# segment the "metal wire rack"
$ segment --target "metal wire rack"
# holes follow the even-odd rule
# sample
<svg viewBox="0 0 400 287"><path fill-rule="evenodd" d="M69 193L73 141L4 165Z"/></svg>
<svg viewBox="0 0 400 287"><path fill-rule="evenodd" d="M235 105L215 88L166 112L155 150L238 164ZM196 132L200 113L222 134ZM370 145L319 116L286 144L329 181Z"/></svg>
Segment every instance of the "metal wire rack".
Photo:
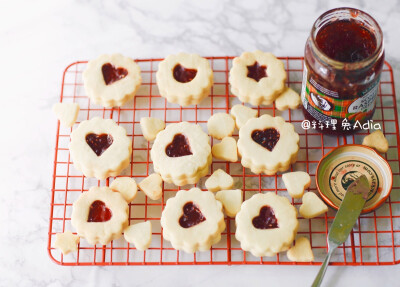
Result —
<svg viewBox="0 0 400 287"><path fill-rule="evenodd" d="M139 251L121 238L112 242L106 246L92 246L82 239L77 253L64 255L54 247L55 234L67 230L74 231L70 221L73 203L81 193L96 185L102 186L110 184L114 178L101 181L91 178L86 178L73 167L68 148L72 128L63 128L58 124L57 129L53 177L51 196L48 241L48 252L53 261L62 265L153 265L266 264L293 265L320 265L327 251L327 232L336 212L332 209L323 216L311 219L299 218L299 229L298 234L309 238L315 257L315 263L298 263L289 261L284 252L272 257L255 257L241 249L239 243L235 238L235 223L233 218L226 217L226 229L222 235L222 240L208 251L189 254L174 250L169 242L163 239L159 220L167 199L173 196L180 189L187 189L192 186L177 187L171 184L164 184L162 200L156 201L149 200L141 191L130 205L129 222L133 223L148 220L152 222L153 230L151 247L146 251ZM136 60L142 71L143 82L135 98L120 108L104 108L92 104L83 89L82 74L87 62L83 61L73 63L66 68L63 75L60 102L77 102L80 107L77 123L98 116L112 119L127 130L128 136L132 137L133 150L130 166L120 176L134 177L138 182L153 171L150 155L151 144L143 138L139 124L141 116L161 117L167 124L182 121L199 123L205 130L208 118L215 112L229 112L231 106L240 102L229 91L228 76L233 57L208 57L214 72L214 84L210 96L196 106L183 107L169 103L159 95L155 79L155 75L160 59ZM374 123L380 123L390 145L389 151L383 156L390 164L393 171L394 182L390 197L379 209L360 217L347 241L336 251L331 261L331 265L385 265L398 264L400 260L400 204L399 129L392 69L387 62L383 69L374 119ZM325 136L313 130L302 130L301 125L303 118L301 110L279 112L274 106L256 107L260 114L280 115L293 124L300 137L300 150L297 162L291 166L291 170L305 170L312 176L312 183L308 191L316 193L315 178L315 169L321 157L336 146L351 143L360 143L368 131L345 137ZM235 188L243 189L244 199L250 198L254 193L272 191L289 198L294 206L300 206L301 200L292 200L286 192L280 174L272 176L253 174L238 162L230 163L214 159L208 176L200 180L197 186L204 189L204 181L215 169L224 168L235 179ZM288 75L287 84L300 92L302 77L303 57L282 57ZM217 140L210 139L212 144Z"/></svg>

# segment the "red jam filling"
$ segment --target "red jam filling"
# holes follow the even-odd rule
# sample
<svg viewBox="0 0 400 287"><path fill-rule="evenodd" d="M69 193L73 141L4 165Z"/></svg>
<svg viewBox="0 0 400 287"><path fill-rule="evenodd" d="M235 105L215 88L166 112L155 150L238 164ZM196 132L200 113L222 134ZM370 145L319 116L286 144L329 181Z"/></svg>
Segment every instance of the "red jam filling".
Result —
<svg viewBox="0 0 400 287"><path fill-rule="evenodd" d="M272 208L268 206L263 206L260 210L259 215L253 218L252 223L255 228L260 229L274 229L279 227L277 219Z"/></svg>
<svg viewBox="0 0 400 287"><path fill-rule="evenodd" d="M251 78L258 82L262 79L262 78L267 77L266 68L268 67L264 66L266 65L260 66L258 62L256 62L252 65L247 67L248 72L247 77Z"/></svg>
<svg viewBox="0 0 400 287"><path fill-rule="evenodd" d="M89 211L89 214L87 220L87 222L105 222L110 220L112 216L112 213L110 209L106 207L105 203L103 201L97 200L91 204Z"/></svg>
<svg viewBox="0 0 400 287"><path fill-rule="evenodd" d="M180 217L179 222L180 226L184 228L189 228L199 224L200 223L206 220L206 219L203 215L198 207L192 202L187 202L183 207L183 215Z"/></svg>
<svg viewBox="0 0 400 287"><path fill-rule="evenodd" d="M175 80L182 83L186 83L191 81L196 77L197 73L197 69L190 69L186 68L179 64L178 64L174 67L173 71L173 75Z"/></svg>
<svg viewBox="0 0 400 287"><path fill-rule="evenodd" d="M340 62L359 62L373 54L377 45L375 36L367 29L356 20L351 19L349 20L338 20L326 25L319 30L316 39L319 49L329 57Z"/></svg>
<svg viewBox="0 0 400 287"><path fill-rule="evenodd" d="M270 151L272 151L279 140L280 138L280 132L273 128L266 128L268 129L260 130L254 130L251 135L252 139L257 143Z"/></svg>
<svg viewBox="0 0 400 287"><path fill-rule="evenodd" d="M108 85L112 84L115 82L120 80L124 78L128 75L128 71L126 69L121 67L117 68L110 63L107 63L102 66L102 72L104 80L107 86Z"/></svg>
<svg viewBox="0 0 400 287"><path fill-rule="evenodd" d="M98 135L93 133L89 133L91 134L86 135L86 141L90 148L95 152L97 156L101 156L112 144L113 142L113 138L111 135L107 134L102 134Z"/></svg>
<svg viewBox="0 0 400 287"><path fill-rule="evenodd" d="M180 157L190 155L192 155L192 153L188 142L186 137L182 134L176 134L173 139L173 140L166 148L166 152L167 156L172 157Z"/></svg>

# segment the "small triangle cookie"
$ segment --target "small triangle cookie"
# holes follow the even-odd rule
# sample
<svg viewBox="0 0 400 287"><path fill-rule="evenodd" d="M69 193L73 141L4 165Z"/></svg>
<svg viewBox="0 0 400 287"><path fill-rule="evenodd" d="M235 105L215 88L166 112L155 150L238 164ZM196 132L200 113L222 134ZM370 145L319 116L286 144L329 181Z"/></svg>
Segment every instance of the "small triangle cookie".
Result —
<svg viewBox="0 0 400 287"><path fill-rule="evenodd" d="M122 193L121 194L128 203L132 202L135 197L136 197L137 193L137 185L134 179L129 177L121 177L117 178L111 183L110 188L114 190L115 191Z"/></svg>
<svg viewBox="0 0 400 287"><path fill-rule="evenodd" d="M224 113L216 113L210 117L207 123L207 127L209 135L217 139L222 139L225 137L230 136L233 134L235 127L235 122L231 115Z"/></svg>
<svg viewBox="0 0 400 287"><path fill-rule="evenodd" d="M128 226L124 231L124 237L126 241L130 243L135 245L136 249L143 251L145 250L149 247L151 243L152 233L152 226L150 221L146 221Z"/></svg>
<svg viewBox="0 0 400 287"><path fill-rule="evenodd" d="M140 119L141 130L142 130L143 135L147 141L151 141L155 139L157 134L162 130L165 129L165 123L163 120L156 118L148 117L144 117Z"/></svg>
<svg viewBox="0 0 400 287"><path fill-rule="evenodd" d="M53 111L54 113L60 121L61 124L65 127L72 127L76 121L80 107L77 103L56 103L53 107Z"/></svg>
<svg viewBox="0 0 400 287"><path fill-rule="evenodd" d="M235 105L231 108L231 114L234 119L235 119L236 123L236 126L239 130L242 126L246 125L245 124L249 119L257 117L258 111L243 105L239 104Z"/></svg>
<svg viewBox="0 0 400 287"><path fill-rule="evenodd" d="M71 252L73 252L77 251L79 242L80 242L80 238L78 235L74 235L71 231L66 231L63 233L58 233L56 234L56 238L54 243L54 247L61 250L61 252L65 255Z"/></svg>
<svg viewBox="0 0 400 287"><path fill-rule="evenodd" d="M328 211L328 207L327 206L315 193L311 192L306 192L308 193L305 193L302 199L302 204L300 207L299 211L302 217L307 218L307 219L316 217L321 215L327 212Z"/></svg>
<svg viewBox="0 0 400 287"><path fill-rule="evenodd" d="M153 200L157 200L161 198L162 194L162 179L160 175L156 173L153 173L141 181L138 185L141 190L146 194L146 196Z"/></svg>
<svg viewBox="0 0 400 287"><path fill-rule="evenodd" d="M377 130L372 133L366 136L363 140L363 145L368 146L375 149L379 152L381 153L385 153L388 151L389 147L388 142L381 130Z"/></svg>
<svg viewBox="0 0 400 287"><path fill-rule="evenodd" d="M310 243L308 239L304 237L298 237L295 242L295 245L290 248L287 252L287 256L290 261L301 262L310 262L314 261L314 256Z"/></svg>
<svg viewBox="0 0 400 287"><path fill-rule="evenodd" d="M300 106L301 102L301 99L299 94L291 88L287 87L278 97L275 101L275 105L278 110L283 111L289 109L296 109Z"/></svg>
<svg viewBox="0 0 400 287"><path fill-rule="evenodd" d="M236 162L238 160L236 140L232 137L224 137L220 143L213 145L212 150L212 154L215 158L232 162Z"/></svg>
<svg viewBox="0 0 400 287"><path fill-rule="evenodd" d="M311 179L308 173L301 171L295 171L297 172L292 172L286 173L282 175L282 179L289 194L292 198L300 198L304 195L304 190L306 189L310 186L311 180Z"/></svg>
<svg viewBox="0 0 400 287"><path fill-rule="evenodd" d="M230 217L235 217L236 215L240 210L242 203L242 190L236 189L238 190L222 190L217 192L215 196L217 200L221 202L224 208L226 215Z"/></svg>
<svg viewBox="0 0 400 287"><path fill-rule="evenodd" d="M222 169L218 169L206 180L205 185L208 190L214 192L221 190L230 189L233 187L234 182L232 177L224 171Z"/></svg>

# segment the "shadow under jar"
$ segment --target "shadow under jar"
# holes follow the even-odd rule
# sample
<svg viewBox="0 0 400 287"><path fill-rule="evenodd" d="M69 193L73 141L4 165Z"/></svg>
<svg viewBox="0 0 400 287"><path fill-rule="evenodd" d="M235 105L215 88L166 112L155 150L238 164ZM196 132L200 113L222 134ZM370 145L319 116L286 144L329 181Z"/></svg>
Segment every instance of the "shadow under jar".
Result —
<svg viewBox="0 0 400 287"><path fill-rule="evenodd" d="M338 135L349 134L356 132L374 116L376 97L378 92L380 77L384 62L384 52L382 31L378 24L371 16L364 12L353 8L337 8L326 12L317 19L313 26L305 47L305 61L301 96L303 105L303 112L306 119L315 124L315 128L323 133ZM310 128L314 128L312 124Z"/></svg>

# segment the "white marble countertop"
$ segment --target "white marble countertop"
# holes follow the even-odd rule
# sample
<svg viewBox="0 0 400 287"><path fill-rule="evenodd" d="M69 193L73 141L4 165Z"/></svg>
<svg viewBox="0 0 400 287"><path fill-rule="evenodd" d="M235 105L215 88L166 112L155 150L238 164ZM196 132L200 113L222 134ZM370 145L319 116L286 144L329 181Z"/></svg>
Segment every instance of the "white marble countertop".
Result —
<svg viewBox="0 0 400 287"><path fill-rule="evenodd" d="M9 1L0 5L1 68L0 73L3 111L0 115L2 132L0 155L1 160L0 201L0 286L158 286L162 285L181 286L244 286L309 286L319 267L305 266L229 266L77 267L58 266L49 259L47 251L49 208L56 126L56 120L51 111L51 107L59 98L62 73L65 67L74 61L90 59L102 53L120 52L135 58L161 57L180 51L195 52L205 56L238 55L243 51L259 49L273 52L279 56L302 56L305 41L314 20L323 12L331 8L342 6L353 6L369 12L377 19L384 31L387 59L393 66L396 78L400 76L400 1L351 1L289 1L210 1L104 1L96 0L76 1ZM400 274L398 266L376 266L372 267L329 267L323 286L352 286L356 284L366 286L399 286ZM396 87L399 92L400 80L396 80Z"/></svg>

